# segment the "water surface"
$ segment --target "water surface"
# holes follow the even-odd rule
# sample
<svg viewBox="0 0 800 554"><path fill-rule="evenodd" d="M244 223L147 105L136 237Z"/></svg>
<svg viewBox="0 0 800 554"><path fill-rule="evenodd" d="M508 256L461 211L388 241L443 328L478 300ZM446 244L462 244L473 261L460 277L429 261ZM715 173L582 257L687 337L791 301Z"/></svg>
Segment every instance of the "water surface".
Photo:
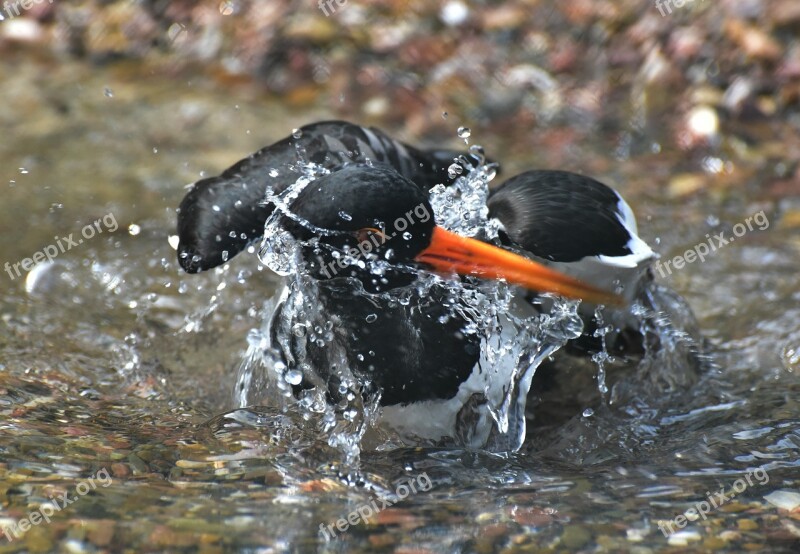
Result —
<svg viewBox="0 0 800 554"><path fill-rule="evenodd" d="M303 123L331 116L324 106L294 114L247 87L226 91L210 80L156 76L125 65L88 69L83 64L17 65L13 80L4 75L0 127L6 139L0 147L2 261L12 264L112 213L115 223L23 277L0 280L0 525L12 525L53 497L68 493L78 500L11 542L0 535L0 551L141 551L354 552L518 552L553 550L653 551L669 544L657 527L746 476L769 475L766 483L752 478L746 489L669 539L676 549L793 551L800 540L800 519L763 499L777 490L797 491L800 460L800 292L797 287L798 201L767 194L755 174L740 187L678 196L665 183L687 163L682 152L649 148L620 151L630 139L622 129L601 130L566 150L521 130L516 135L536 146L531 156L493 136L472 136L512 174L522 167L554 165L591 172L618 186L639 215L640 235L666 257L672 257L764 209L770 224L659 280L685 295L716 352L719 368L657 409L634 399L622 406L589 403L557 425L542 420L519 453L503 454L431 448L363 452L357 478L339 464L341 454L303 429L299 416L264 408L237 410L233 398L236 370L247 347L248 331L259 326L279 282L253 255L241 255L219 270L192 276L182 274L168 241L185 184L218 171ZM325 540L319 529L382 497L392 504L373 518ZM424 473L433 486L401 500L392 495ZM107 472L112 482L81 495L82 482ZM659 143L658 133L642 131L636 142Z"/></svg>

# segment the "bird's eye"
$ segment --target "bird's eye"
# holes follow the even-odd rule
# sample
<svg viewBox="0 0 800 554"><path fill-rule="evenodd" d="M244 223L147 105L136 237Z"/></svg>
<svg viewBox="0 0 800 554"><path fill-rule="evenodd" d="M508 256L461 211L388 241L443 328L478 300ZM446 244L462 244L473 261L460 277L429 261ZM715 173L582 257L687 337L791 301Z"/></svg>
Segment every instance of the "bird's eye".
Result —
<svg viewBox="0 0 800 554"><path fill-rule="evenodd" d="M381 230L377 228L363 228L355 232L355 235L359 243L372 242L378 245L384 244L387 240L386 234Z"/></svg>

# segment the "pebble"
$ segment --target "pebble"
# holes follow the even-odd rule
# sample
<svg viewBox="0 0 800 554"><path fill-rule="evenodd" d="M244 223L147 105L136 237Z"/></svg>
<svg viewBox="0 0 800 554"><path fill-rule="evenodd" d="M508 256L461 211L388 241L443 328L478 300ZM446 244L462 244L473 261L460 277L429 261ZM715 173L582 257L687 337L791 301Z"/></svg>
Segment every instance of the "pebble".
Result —
<svg viewBox="0 0 800 554"><path fill-rule="evenodd" d="M582 548L592 540L592 533L584 526L574 524L565 526L561 539L561 543L570 550L574 551Z"/></svg>
<svg viewBox="0 0 800 554"><path fill-rule="evenodd" d="M800 493L789 490L777 490L763 497L771 504L783 510L785 510L792 512L800 508Z"/></svg>
<svg viewBox="0 0 800 554"><path fill-rule="evenodd" d="M703 542L703 547L709 550L713 551L722 549L726 547L727 543L726 541L719 537L707 537Z"/></svg>
<svg viewBox="0 0 800 554"><path fill-rule="evenodd" d="M667 542L671 546L687 546L689 542L701 541L702 537L698 531L692 530L682 530L670 535Z"/></svg>
<svg viewBox="0 0 800 554"><path fill-rule="evenodd" d="M143 474L149 472L149 468L146 462L143 461L140 457L135 454L130 454L128 457L128 461L133 471L134 475Z"/></svg>
<svg viewBox="0 0 800 554"><path fill-rule="evenodd" d="M737 522L737 526L739 530L744 531L753 531L759 528L759 526L757 522L751 519L738 519Z"/></svg>

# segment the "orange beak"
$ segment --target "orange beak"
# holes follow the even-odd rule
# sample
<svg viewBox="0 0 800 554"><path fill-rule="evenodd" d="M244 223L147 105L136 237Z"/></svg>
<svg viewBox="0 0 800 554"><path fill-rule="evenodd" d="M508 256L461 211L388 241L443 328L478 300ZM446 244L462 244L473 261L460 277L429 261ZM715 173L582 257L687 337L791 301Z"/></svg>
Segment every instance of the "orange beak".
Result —
<svg viewBox="0 0 800 554"><path fill-rule="evenodd" d="M550 292L570 298L582 299L595 304L622 306L626 303L621 296L586 284L581 281L548 268L527 258L477 240L460 236L436 226L433 232L431 244L416 257L416 261L423 262L442 272L455 272L462 275L473 275L489 279L503 279L510 283L541 292Z"/></svg>

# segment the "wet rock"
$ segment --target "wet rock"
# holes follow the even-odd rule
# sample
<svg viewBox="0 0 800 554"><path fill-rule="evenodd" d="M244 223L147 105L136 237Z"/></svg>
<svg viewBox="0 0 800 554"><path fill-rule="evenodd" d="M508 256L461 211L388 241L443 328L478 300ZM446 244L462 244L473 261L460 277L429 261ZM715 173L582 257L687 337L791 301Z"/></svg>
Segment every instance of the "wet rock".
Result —
<svg viewBox="0 0 800 554"><path fill-rule="evenodd" d="M786 510L791 512L800 509L800 493L789 490L777 490L764 497L769 503L781 509Z"/></svg>
<svg viewBox="0 0 800 554"><path fill-rule="evenodd" d="M580 525L566 525L561 538L561 543L567 548L572 551L578 550L582 548L590 542L592 538L591 532L585 527Z"/></svg>
<svg viewBox="0 0 800 554"><path fill-rule="evenodd" d="M751 519L738 519L737 522L737 528L742 531L752 531L756 530L760 527L757 522Z"/></svg>
<svg viewBox="0 0 800 554"><path fill-rule="evenodd" d="M670 546L688 546L690 542L700 541L702 537L698 531L686 529L688 530L682 530L672 534L668 537L667 541Z"/></svg>
<svg viewBox="0 0 800 554"><path fill-rule="evenodd" d="M776 40L764 31L758 28L746 24L738 20L732 20L726 23L725 30L726 34L738 47L742 48L747 55L751 57L765 60L774 61L780 58L782 54L782 48Z"/></svg>

